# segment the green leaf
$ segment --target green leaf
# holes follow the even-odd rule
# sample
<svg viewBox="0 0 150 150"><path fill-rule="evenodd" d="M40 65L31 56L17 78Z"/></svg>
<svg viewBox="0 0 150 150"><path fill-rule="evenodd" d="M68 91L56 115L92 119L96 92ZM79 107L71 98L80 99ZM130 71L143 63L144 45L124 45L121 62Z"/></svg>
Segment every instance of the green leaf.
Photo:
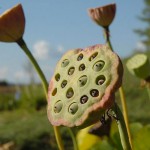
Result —
<svg viewBox="0 0 150 150"><path fill-rule="evenodd" d="M139 130L135 136L134 135L133 142L134 150L150 150L150 138L149 140L150 134L150 125L148 125L144 127Z"/></svg>
<svg viewBox="0 0 150 150"><path fill-rule="evenodd" d="M88 132L91 127L92 126L85 128L79 131L77 135L77 139L79 150L87 150L92 147L94 146L92 145L94 145L101 140L100 137L97 136L89 133Z"/></svg>
<svg viewBox="0 0 150 150"><path fill-rule="evenodd" d="M137 131L138 133L141 128L142 130L143 125L142 124L138 122L133 122L135 123L130 124L130 128L132 136L135 137L137 133Z"/></svg>
<svg viewBox="0 0 150 150"><path fill-rule="evenodd" d="M106 140L101 140L103 141L99 142L96 144L90 149L88 150L116 150L116 148L115 148Z"/></svg>

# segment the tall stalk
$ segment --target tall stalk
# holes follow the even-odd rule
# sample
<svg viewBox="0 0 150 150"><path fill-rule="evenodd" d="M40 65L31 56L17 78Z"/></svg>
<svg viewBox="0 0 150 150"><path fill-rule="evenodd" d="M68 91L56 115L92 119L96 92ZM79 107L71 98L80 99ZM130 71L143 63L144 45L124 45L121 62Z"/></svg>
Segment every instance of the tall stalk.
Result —
<svg viewBox="0 0 150 150"><path fill-rule="evenodd" d="M48 85L47 81L41 69L33 56L27 46L24 40L22 38L18 40L17 43L25 53L33 65L38 74L40 78L41 79L45 94L47 100ZM64 150L64 148L62 140L60 134L59 128L55 126L53 126L56 139L58 147L59 147L59 150Z"/></svg>
<svg viewBox="0 0 150 150"><path fill-rule="evenodd" d="M119 89L120 96L122 108L123 110L123 115L125 120L125 124L127 129L127 132L128 134L131 147L132 149L132 143L131 134L129 126L129 121L128 117L127 106L124 93L123 88L123 87L122 85ZM109 46L112 51L113 51L113 49L110 39L110 33L108 25L107 27L104 27L104 32L106 40L106 42Z"/></svg>
<svg viewBox="0 0 150 150"><path fill-rule="evenodd" d="M115 115L117 124L118 126L120 136L121 142L123 149L124 150L131 150L131 146L129 142L127 130L124 120L124 118L120 109L116 103L115 104L114 108L113 106L113 111Z"/></svg>

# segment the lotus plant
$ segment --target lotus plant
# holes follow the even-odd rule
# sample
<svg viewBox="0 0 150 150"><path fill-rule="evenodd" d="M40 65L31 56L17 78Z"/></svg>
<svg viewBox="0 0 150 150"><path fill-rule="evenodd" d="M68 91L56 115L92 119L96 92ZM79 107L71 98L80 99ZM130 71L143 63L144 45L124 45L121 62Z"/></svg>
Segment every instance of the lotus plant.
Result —
<svg viewBox="0 0 150 150"><path fill-rule="evenodd" d="M48 86L45 76L42 71L35 59L32 55L25 42L23 39L23 37L25 26L25 18L23 10L21 4L18 4L4 13L0 17L0 41L5 42L16 42L20 46L32 63L41 79L44 89L48 104L47 111L49 119L54 128L54 130L59 149L62 150L64 149L58 126L76 127L83 128L93 124L99 121L102 116L107 109L112 109L115 115L114 118L116 118L119 129L120 134L122 143L124 149L131 149L129 142L126 128L122 114L115 102L115 93L122 84L123 68L121 61L118 55L114 52L113 52L109 37L109 27L113 20L115 16L116 9L116 5L112 4L101 7L96 8L89 11L91 18L99 25L103 27L106 34L106 44L99 44L82 49L80 48L71 50L62 56L57 65L53 76ZM79 148L74 146L76 150ZM74 145L77 143L74 141ZM75 141L75 138L72 139Z"/></svg>

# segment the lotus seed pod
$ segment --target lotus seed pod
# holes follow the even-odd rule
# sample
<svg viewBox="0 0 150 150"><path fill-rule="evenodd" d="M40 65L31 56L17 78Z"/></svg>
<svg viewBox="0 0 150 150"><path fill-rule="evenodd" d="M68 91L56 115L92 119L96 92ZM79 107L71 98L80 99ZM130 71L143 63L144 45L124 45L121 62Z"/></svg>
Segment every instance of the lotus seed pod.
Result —
<svg viewBox="0 0 150 150"><path fill-rule="evenodd" d="M16 42L23 36L25 27L25 18L22 6L21 4L17 4L17 5L10 9L6 11L1 15L0 16L0 41L5 42Z"/></svg>
<svg viewBox="0 0 150 150"><path fill-rule="evenodd" d="M114 94L116 90L120 87L122 81L122 77L123 71L122 64L119 58L115 53L111 51L108 45L97 45L89 47L83 49L77 49L68 51L59 61L57 65L53 76L51 80L49 85L48 98L48 105L47 109L48 117L52 125L56 126L65 125L63 126L73 127L78 126L82 128L90 125L98 121L105 110L109 108L113 105L114 101Z"/></svg>
<svg viewBox="0 0 150 150"><path fill-rule="evenodd" d="M132 74L140 78L145 79L150 76L150 63L148 57L144 54L137 54L135 55L127 61L127 65L126 63L128 69L130 72Z"/></svg>

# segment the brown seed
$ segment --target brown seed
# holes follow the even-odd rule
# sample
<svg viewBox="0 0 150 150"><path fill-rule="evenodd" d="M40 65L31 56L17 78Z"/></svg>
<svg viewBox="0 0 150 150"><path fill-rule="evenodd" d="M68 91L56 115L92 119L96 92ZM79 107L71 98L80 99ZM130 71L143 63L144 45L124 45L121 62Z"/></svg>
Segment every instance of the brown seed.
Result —
<svg viewBox="0 0 150 150"><path fill-rule="evenodd" d="M105 80L104 79L100 79L99 81L98 79L98 85L102 85L103 84Z"/></svg>
<svg viewBox="0 0 150 150"><path fill-rule="evenodd" d="M65 80L64 80L61 85L62 89L63 88L67 85L67 81Z"/></svg>
<svg viewBox="0 0 150 150"><path fill-rule="evenodd" d="M78 61L82 60L83 56L83 54L80 54L77 59Z"/></svg>
<svg viewBox="0 0 150 150"><path fill-rule="evenodd" d="M85 96L82 96L80 100L81 104L85 104L88 100L88 96L84 95Z"/></svg>
<svg viewBox="0 0 150 150"><path fill-rule="evenodd" d="M85 65L83 64L81 64L79 68L79 71L83 71L85 69Z"/></svg>
<svg viewBox="0 0 150 150"><path fill-rule="evenodd" d="M71 67L68 72L68 75L72 75L74 73L75 69L74 67Z"/></svg>
<svg viewBox="0 0 150 150"><path fill-rule="evenodd" d="M91 96L96 97L99 95L99 91L96 89L94 89L90 91Z"/></svg>

